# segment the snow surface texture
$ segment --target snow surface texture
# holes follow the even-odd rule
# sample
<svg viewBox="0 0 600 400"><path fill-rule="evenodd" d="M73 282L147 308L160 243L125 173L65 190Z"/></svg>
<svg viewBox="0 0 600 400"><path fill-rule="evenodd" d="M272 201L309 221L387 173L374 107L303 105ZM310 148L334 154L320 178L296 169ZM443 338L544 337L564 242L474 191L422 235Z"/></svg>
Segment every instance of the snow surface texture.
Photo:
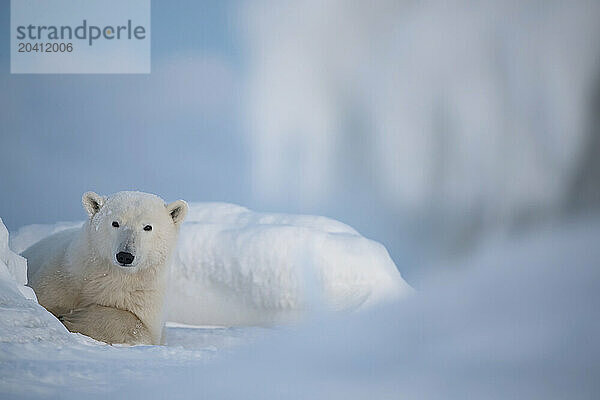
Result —
<svg viewBox="0 0 600 400"><path fill-rule="evenodd" d="M31 288L25 286L27 282L27 264L25 259L11 251L9 247L9 233L0 217L0 277L2 280L3 289L7 287L7 290L17 289L24 296L29 299L33 299L37 300L35 294Z"/></svg>
<svg viewBox="0 0 600 400"><path fill-rule="evenodd" d="M402 278L383 245L365 238L347 225L324 217L296 215L257 213L236 205L223 203L190 203L187 218L181 228L178 246L173 259L172 271L167 297L167 320L196 325L263 325L297 320L307 312L318 310L351 310L402 297L412 291ZM56 225L34 225L20 228L11 244L19 253L45 236L81 224L77 223L61 223Z"/></svg>
<svg viewBox="0 0 600 400"><path fill-rule="evenodd" d="M492 243L454 275L432 284L425 290L401 302L349 315L324 315L301 327L266 331L238 329L190 329L172 326L167 332L169 346L108 346L66 331L58 321L33 301L25 299L16 288L12 276L0 275L0 398L198 398L285 398L344 399L389 398L424 399L505 398L594 399L600 389L597 378L600 374L600 322L597 317L597 306L600 302L600 247L596 245L600 232L600 217L592 219L554 228L546 233L533 232L512 242ZM6 259L6 247L2 247L1 259Z"/></svg>
<svg viewBox="0 0 600 400"><path fill-rule="evenodd" d="M219 203L193 203L181 229L179 242L173 265L169 293L168 320L195 324L243 325L266 324L296 319L309 309L349 310L396 298L410 293L411 289L402 279L395 265L382 245L364 238L349 226L324 217L258 213L235 205Z"/></svg>

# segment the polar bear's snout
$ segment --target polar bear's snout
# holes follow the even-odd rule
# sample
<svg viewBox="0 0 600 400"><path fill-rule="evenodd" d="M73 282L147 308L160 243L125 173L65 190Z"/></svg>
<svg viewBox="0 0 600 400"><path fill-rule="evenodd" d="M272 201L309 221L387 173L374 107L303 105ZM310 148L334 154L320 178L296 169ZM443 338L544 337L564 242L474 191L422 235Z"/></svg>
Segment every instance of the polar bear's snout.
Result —
<svg viewBox="0 0 600 400"><path fill-rule="evenodd" d="M134 259L134 255L128 252L124 252L122 251L116 254L116 256L117 262L122 265L131 265Z"/></svg>
<svg viewBox="0 0 600 400"><path fill-rule="evenodd" d="M132 267L140 261L135 259L137 251L142 244L142 238L135 232L134 228L127 226L123 226L117 237L115 245L113 248L114 259L119 267Z"/></svg>

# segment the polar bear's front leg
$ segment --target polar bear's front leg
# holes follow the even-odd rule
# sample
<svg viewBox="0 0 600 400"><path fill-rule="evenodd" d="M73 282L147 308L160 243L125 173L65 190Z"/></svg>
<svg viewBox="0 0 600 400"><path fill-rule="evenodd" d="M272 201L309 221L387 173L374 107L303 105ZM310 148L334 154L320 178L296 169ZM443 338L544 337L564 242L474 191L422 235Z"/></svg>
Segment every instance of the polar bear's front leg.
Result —
<svg viewBox="0 0 600 400"><path fill-rule="evenodd" d="M138 344L154 344L150 332L137 316L128 311L115 308L93 304L86 307L75 309L66 314L60 315L59 319L66 326L69 331L80 333L98 340L111 344L115 343Z"/></svg>

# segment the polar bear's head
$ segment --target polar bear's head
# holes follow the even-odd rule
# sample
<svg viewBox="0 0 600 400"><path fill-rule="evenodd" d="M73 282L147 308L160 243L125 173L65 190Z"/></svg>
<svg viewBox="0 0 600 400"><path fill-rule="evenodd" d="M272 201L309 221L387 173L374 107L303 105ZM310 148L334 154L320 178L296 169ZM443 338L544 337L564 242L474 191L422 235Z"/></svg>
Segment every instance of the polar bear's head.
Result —
<svg viewBox="0 0 600 400"><path fill-rule="evenodd" d="M181 199L167 205L162 199L155 195L138 192L120 192L107 197L99 195L93 192L88 192L83 195L82 203L90 218L87 226L89 246L93 249L96 256L120 268L133 271L152 266L160 266L165 264L176 242L179 228L187 212L187 204Z"/></svg>

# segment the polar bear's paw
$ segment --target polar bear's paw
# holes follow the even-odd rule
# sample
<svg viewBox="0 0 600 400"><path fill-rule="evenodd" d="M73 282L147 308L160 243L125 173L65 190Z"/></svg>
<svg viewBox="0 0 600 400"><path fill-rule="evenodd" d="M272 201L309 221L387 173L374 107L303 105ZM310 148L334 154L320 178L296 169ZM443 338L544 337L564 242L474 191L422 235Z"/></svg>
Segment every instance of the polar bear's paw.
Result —
<svg viewBox="0 0 600 400"><path fill-rule="evenodd" d="M153 344L152 337L147 327L131 312L111 307L107 307L96 304L93 304L86 307L75 309L68 313L57 316L69 331L86 335L98 340L111 344L121 343L134 344Z"/></svg>

